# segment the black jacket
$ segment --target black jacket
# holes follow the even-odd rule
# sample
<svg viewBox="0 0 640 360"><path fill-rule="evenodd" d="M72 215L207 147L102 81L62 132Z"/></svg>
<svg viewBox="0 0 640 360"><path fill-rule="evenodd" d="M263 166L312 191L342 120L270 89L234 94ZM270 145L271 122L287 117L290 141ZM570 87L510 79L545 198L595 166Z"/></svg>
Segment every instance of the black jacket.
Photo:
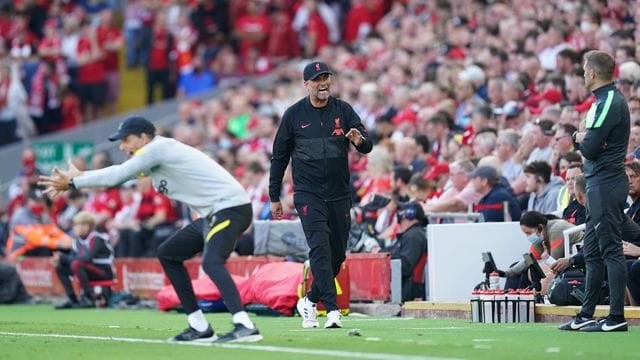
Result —
<svg viewBox="0 0 640 360"><path fill-rule="evenodd" d="M587 187L615 180L620 180L626 178L624 164L630 131L630 116L627 102L612 82L593 91L596 99L586 116L586 126L587 130L584 141L576 146L586 159L584 166L584 173L587 180Z"/></svg>
<svg viewBox="0 0 640 360"><path fill-rule="evenodd" d="M357 128L365 139L356 149L363 154L371 151L372 145L367 133L358 116L351 106L342 100L330 97L327 106L320 108L313 107L308 96L289 107L285 112L274 141L270 172L269 196L272 202L280 201L282 179L290 157L292 161L292 168L294 191L311 193L320 197L324 200L334 200L350 198L349 182L350 178L348 161L349 141L344 135L352 128Z"/></svg>
<svg viewBox="0 0 640 360"><path fill-rule="evenodd" d="M414 269L418 264L422 255L427 251L427 239L425 229L421 224L417 223L412 226L404 232L397 234L398 238L396 246L392 251L391 256L392 259L400 259L402 263L402 301L412 300L417 297L421 298L425 296L423 291L422 295L418 287L414 290L414 284L413 273Z"/></svg>

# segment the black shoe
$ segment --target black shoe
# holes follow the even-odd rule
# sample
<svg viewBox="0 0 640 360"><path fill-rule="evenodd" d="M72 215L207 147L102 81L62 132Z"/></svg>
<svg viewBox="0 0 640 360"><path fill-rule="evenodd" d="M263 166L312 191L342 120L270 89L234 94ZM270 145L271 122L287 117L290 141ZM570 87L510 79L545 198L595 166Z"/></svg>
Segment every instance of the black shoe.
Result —
<svg viewBox="0 0 640 360"><path fill-rule="evenodd" d="M172 338L169 339L169 341L174 342L214 342L217 338L210 324L205 331L201 332L196 330L190 326L181 333Z"/></svg>
<svg viewBox="0 0 640 360"><path fill-rule="evenodd" d="M582 327L579 331L588 332L605 332L624 331L628 331L628 325L626 321L618 322L620 321L614 321L609 318L605 318L588 326Z"/></svg>
<svg viewBox="0 0 640 360"><path fill-rule="evenodd" d="M79 304L78 302L78 307L83 308L93 308L95 307L95 303L93 299L86 295L83 295L80 299Z"/></svg>
<svg viewBox="0 0 640 360"><path fill-rule="evenodd" d="M54 306L54 309L70 309L79 308L79 306L78 302L77 302L70 300L65 301L67 302Z"/></svg>
<svg viewBox="0 0 640 360"><path fill-rule="evenodd" d="M595 319L589 318L585 318L579 315L576 315L571 321L564 323L558 327L561 330L577 331L586 326L588 326L596 323Z"/></svg>
<svg viewBox="0 0 640 360"><path fill-rule="evenodd" d="M232 331L218 338L217 342L256 342L262 340L263 338L257 328L253 329L250 329L241 324L236 323Z"/></svg>

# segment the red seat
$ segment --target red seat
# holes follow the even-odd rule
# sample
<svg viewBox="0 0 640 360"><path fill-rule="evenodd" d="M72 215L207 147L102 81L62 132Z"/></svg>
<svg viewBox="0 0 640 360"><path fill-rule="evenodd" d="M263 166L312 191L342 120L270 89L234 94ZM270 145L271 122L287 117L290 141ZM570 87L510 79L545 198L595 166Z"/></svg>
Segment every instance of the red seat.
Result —
<svg viewBox="0 0 640 360"><path fill-rule="evenodd" d="M112 293L112 287L114 287L116 283L116 279L112 279L108 280L97 280L89 282L89 286L93 288L95 301L96 301L96 307L109 307L110 305L109 301Z"/></svg>
<svg viewBox="0 0 640 360"><path fill-rule="evenodd" d="M89 286L90 286L96 287L94 286L110 287L115 286L116 282L116 280L115 279L111 279L109 280L99 280L91 281L89 282Z"/></svg>

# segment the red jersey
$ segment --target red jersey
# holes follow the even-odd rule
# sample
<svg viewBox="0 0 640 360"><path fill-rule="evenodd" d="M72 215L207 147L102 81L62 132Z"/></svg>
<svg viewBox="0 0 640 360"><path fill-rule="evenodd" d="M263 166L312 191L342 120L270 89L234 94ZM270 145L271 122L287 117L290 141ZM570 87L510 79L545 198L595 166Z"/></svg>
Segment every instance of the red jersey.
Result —
<svg viewBox="0 0 640 360"><path fill-rule="evenodd" d="M347 15L344 30L344 40L350 44L358 38L359 32L360 27L367 24L372 28L372 22L371 15L367 9L364 4L358 4L350 9Z"/></svg>
<svg viewBox="0 0 640 360"><path fill-rule="evenodd" d="M106 55L104 58L104 67L107 72L111 72L118 71L119 67L118 56L119 53L118 50L113 51L105 49L105 45L110 42L118 41L123 38L120 29L113 27L101 26L97 28L97 36L99 45L102 47Z"/></svg>
<svg viewBox="0 0 640 360"><path fill-rule="evenodd" d="M106 71L104 62L101 58L100 60L90 62L80 66L78 69L78 82L82 84L92 84L104 82L106 81ZM90 40L84 37L79 39L77 50L78 57L83 55L92 53L92 45Z"/></svg>
<svg viewBox="0 0 640 360"><path fill-rule="evenodd" d="M120 193L118 188L110 188L101 191L96 194L92 201L89 205L95 212L108 214L112 218L119 209L121 205Z"/></svg>
<svg viewBox="0 0 640 360"><path fill-rule="evenodd" d="M310 15L307 32L308 31L309 36L314 35L315 37L315 53L318 53L321 49L329 44L329 33L328 29L326 25L319 14L320 13L315 12Z"/></svg>
<svg viewBox="0 0 640 360"><path fill-rule="evenodd" d="M154 70L167 70L169 67L169 58L170 34L165 28L161 28L154 29L151 42L151 46L149 62L149 69Z"/></svg>
<svg viewBox="0 0 640 360"><path fill-rule="evenodd" d="M253 36L257 34L270 34L271 22L265 15L242 15L237 20L234 27L236 31ZM241 39L240 44L240 56L245 58L252 48L257 50L259 54L265 54L267 39L266 37L261 40Z"/></svg>
<svg viewBox="0 0 640 360"><path fill-rule="evenodd" d="M43 50L56 49L59 53L61 46L61 41L60 37L46 37L42 39L38 47L38 51L40 54ZM60 55L51 57L49 56L43 56L43 60L48 61L55 61L62 58L63 57Z"/></svg>

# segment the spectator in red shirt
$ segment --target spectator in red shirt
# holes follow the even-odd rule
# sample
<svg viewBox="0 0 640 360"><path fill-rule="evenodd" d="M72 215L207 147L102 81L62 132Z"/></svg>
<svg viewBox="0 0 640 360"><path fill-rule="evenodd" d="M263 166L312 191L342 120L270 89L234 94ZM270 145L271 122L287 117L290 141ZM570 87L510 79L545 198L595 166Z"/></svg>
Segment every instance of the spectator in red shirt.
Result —
<svg viewBox="0 0 640 360"><path fill-rule="evenodd" d="M96 32L88 22L85 22L82 27L82 33L77 46L77 61L79 66L77 79L78 85L78 90L84 115L84 121L93 121L101 116L105 100L107 87L107 76L104 61L104 53L98 41L98 36Z"/></svg>
<svg viewBox="0 0 640 360"><path fill-rule="evenodd" d="M368 8L365 0L355 0L351 2L351 7L347 14L344 29L344 40L349 44L351 44L357 40L364 39L371 31L373 27L373 22L372 15L369 8Z"/></svg>
<svg viewBox="0 0 640 360"><path fill-rule="evenodd" d="M51 62L41 62L38 67L34 76L29 97L29 111L40 134L44 134L50 131L56 130L60 128L62 124L62 112L61 108L62 100L61 82L55 68L55 63Z"/></svg>
<svg viewBox="0 0 640 360"><path fill-rule="evenodd" d="M120 90L120 84L119 61L118 55L123 46L124 42L121 30L117 27L113 25L113 13L111 9L105 9L100 12L100 25L96 30L99 44L105 53L104 60L104 66L106 73L106 95L105 99L107 112L109 114L115 114L117 102Z"/></svg>
<svg viewBox="0 0 640 360"><path fill-rule="evenodd" d="M278 63L284 61L289 58L300 56L300 49L298 45L297 35L292 27L292 21L291 17L287 12L285 7L278 4L276 4L270 20L272 25L270 34L269 34L267 42L267 48L266 52L269 58L272 63Z"/></svg>
<svg viewBox="0 0 640 360"><path fill-rule="evenodd" d="M238 17L234 24L233 36L239 41L239 54L241 58L246 58L252 49L256 50L258 54L262 55L265 53L267 42L267 37L271 29L271 20L265 15L264 8L258 0L250 0L247 4L246 13Z"/></svg>
<svg viewBox="0 0 640 360"><path fill-rule="evenodd" d="M165 26L166 16L166 12L160 11L157 15L154 24L151 41L151 48L148 66L147 67L147 104L151 105L154 101L154 93L156 85L160 84L162 93L162 99L167 99L171 97L171 92L169 82L169 65L170 67L169 57L172 46L172 36Z"/></svg>

